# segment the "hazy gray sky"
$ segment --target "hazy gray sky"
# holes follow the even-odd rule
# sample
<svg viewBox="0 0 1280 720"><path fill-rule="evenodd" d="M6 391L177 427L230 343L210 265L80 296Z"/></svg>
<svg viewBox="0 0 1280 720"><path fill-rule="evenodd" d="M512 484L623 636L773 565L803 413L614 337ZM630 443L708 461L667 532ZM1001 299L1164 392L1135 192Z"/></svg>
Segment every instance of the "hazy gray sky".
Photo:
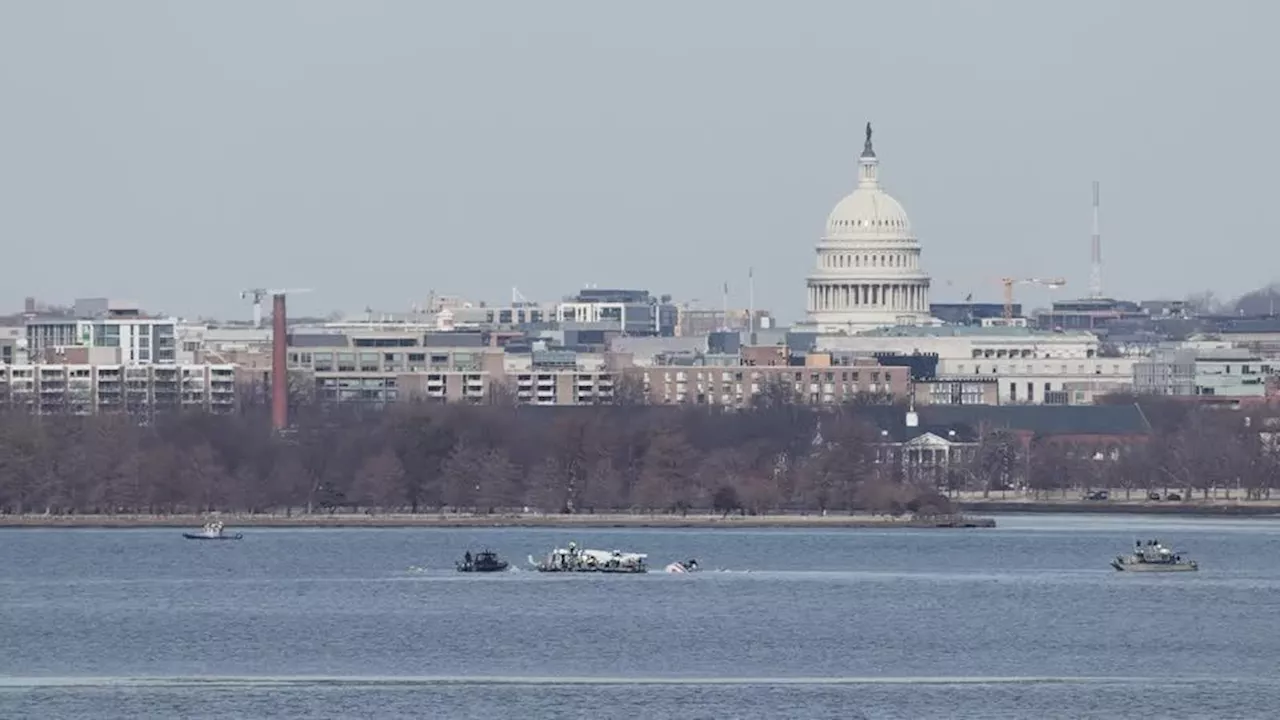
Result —
<svg viewBox="0 0 1280 720"><path fill-rule="evenodd" d="M1106 286L1118 296L1180 296L1203 287L1234 295L1274 280L1280 215L1267 211L1280 161L1274 73L1280 66L1280 4L1260 2L904 0L900 2L712 0L634 3L219 0L215 2L0 0L0 236L5 247L0 308L15 308L28 293L50 301L97 294L133 298L152 309L249 317L238 291L257 285L314 288L294 301L295 312L405 307L435 291L501 302L515 285L533 300L559 297L582 285L644 287L717 306L726 279L735 305L745 305L747 267L755 265L757 304L792 320L801 314L816 242L830 208L854 185L863 122L872 120L884 184L909 212L934 279L934 300L1000 297L999 276L1064 275L1080 294L1088 283L1091 180L1101 180ZM1050 295L1027 290L1018 299L1043 303Z"/></svg>

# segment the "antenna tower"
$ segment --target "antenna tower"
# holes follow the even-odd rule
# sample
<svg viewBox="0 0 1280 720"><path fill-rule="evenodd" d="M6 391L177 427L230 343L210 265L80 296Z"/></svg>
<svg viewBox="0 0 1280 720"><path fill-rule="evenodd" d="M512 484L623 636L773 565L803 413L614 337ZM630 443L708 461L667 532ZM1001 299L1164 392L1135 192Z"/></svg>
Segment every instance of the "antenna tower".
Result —
<svg viewBox="0 0 1280 720"><path fill-rule="evenodd" d="M1103 298L1102 269L1102 255L1099 217L1100 195L1100 183L1095 180L1092 184L1092 194L1093 198L1092 207L1091 263L1089 291L1092 298Z"/></svg>

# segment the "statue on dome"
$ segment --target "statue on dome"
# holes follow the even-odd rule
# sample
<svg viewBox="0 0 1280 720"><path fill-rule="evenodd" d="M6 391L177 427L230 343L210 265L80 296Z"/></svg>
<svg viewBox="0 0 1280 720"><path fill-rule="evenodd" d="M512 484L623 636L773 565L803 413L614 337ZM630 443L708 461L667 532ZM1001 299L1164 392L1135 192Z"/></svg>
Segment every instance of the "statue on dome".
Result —
<svg viewBox="0 0 1280 720"><path fill-rule="evenodd" d="M865 135L865 140L863 154L865 156L874 156L874 152L872 146L872 129L870 121L866 122Z"/></svg>

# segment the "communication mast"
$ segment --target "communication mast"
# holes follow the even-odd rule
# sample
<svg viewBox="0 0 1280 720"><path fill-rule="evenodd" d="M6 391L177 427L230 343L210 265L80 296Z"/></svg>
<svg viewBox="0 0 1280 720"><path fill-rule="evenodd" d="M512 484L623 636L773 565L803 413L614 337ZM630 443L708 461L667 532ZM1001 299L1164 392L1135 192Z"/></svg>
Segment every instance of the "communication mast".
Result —
<svg viewBox="0 0 1280 720"><path fill-rule="evenodd" d="M1095 180L1092 184L1092 223L1090 285L1089 289L1090 297L1095 299L1103 297L1102 260L1099 213L1100 205L1100 182Z"/></svg>

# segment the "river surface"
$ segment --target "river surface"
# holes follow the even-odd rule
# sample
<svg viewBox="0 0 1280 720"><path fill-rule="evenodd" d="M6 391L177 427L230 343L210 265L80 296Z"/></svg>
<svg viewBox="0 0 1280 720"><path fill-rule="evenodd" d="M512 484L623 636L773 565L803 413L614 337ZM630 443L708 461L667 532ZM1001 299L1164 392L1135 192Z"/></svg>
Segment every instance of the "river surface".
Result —
<svg viewBox="0 0 1280 720"><path fill-rule="evenodd" d="M1280 716L1280 520L1041 515L1000 517L995 530L585 530L509 529L245 529L242 542L185 542L177 530L0 530L0 717L9 719L214 718L520 718L681 718L1264 718ZM451 563L466 548L490 547L517 564L571 539L586 547L646 551L656 569L673 560L697 557L705 572L687 575L556 575L522 570L490 575L457 574ZM1201 561L1200 573L1131 575L1112 571L1106 563L1139 539L1157 538Z"/></svg>

